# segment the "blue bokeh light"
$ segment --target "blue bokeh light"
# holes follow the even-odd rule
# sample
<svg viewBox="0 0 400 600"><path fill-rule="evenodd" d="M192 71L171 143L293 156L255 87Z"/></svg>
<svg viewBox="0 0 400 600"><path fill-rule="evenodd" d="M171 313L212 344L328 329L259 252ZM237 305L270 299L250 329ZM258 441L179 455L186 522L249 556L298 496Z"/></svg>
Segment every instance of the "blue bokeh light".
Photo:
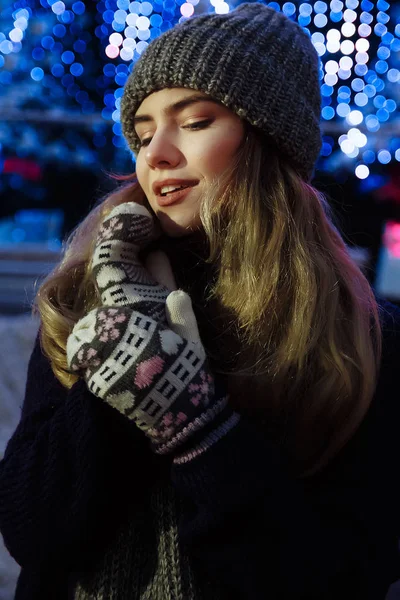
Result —
<svg viewBox="0 0 400 600"><path fill-rule="evenodd" d="M55 100L61 110L90 115L95 111L97 119L103 117L109 132L93 132L93 147L100 149L111 143L116 149L124 147L119 120L120 102L124 86L135 62L147 47L149 42L168 30L180 20L184 20L179 7L192 0L156 0L152 1L100 0L93 5L94 11L89 10L85 0L40 0L40 30L29 26L32 15L37 16L32 0L17 0L9 14L9 28L0 33L0 83L4 89L24 77L35 82L36 100L46 106ZM312 2L266 2L299 23L312 41L320 58L320 71L323 126L332 131L337 128L331 142L324 138L321 155L332 160L340 150L337 140L352 128L359 127L366 139L360 137L364 164L378 163L377 152L383 148L371 148L390 128L386 125L398 118L400 72L397 53L400 49L400 11L395 9L394 4L379 0L373 3L366 0L319 0ZM394 137L384 145L394 161L399 143ZM18 66L15 72L10 68L18 53ZM347 145L349 166L352 160L351 146ZM336 64L336 68L324 68L329 61ZM198 11L198 0L193 0L194 11ZM209 8L217 11L217 0ZM379 136L370 135L380 130Z"/></svg>
<svg viewBox="0 0 400 600"><path fill-rule="evenodd" d="M73 63L75 59L75 56L73 52L69 50L68 50L64 52L63 53L61 56L62 61L66 64L69 65Z"/></svg>
<svg viewBox="0 0 400 600"><path fill-rule="evenodd" d="M30 74L32 79L38 82L42 80L44 76L44 72L42 68L38 67L36 67L32 69Z"/></svg>

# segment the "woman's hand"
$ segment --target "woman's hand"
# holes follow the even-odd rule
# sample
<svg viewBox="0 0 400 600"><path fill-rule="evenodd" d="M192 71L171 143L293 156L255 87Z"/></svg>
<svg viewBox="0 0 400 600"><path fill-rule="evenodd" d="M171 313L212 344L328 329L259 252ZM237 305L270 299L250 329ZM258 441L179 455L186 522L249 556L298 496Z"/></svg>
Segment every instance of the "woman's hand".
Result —
<svg viewBox="0 0 400 600"><path fill-rule="evenodd" d="M105 220L98 236L93 259L93 271L104 306L93 310L76 324L67 342L67 357L71 370L82 375L92 393L105 400L135 422L151 439L157 453L164 453L184 443L188 437L202 426L202 418L207 422L226 406L226 397L216 402L213 376L209 369L190 298L184 291L169 289L176 286L168 259L164 253L154 253L147 258L150 273L138 260L138 254L152 239L152 217L146 208L135 203L126 203L115 208Z"/></svg>

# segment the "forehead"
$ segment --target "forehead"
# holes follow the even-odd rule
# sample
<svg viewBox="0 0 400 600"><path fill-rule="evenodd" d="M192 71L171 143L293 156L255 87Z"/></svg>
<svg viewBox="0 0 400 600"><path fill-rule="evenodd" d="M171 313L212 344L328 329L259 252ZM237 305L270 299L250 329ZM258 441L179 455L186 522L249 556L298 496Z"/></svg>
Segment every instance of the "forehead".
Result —
<svg viewBox="0 0 400 600"><path fill-rule="evenodd" d="M181 99L197 96L198 98L211 99L211 97L203 92L187 88L166 88L150 94L143 100L137 110L137 114L143 110L152 108L159 109L169 105Z"/></svg>

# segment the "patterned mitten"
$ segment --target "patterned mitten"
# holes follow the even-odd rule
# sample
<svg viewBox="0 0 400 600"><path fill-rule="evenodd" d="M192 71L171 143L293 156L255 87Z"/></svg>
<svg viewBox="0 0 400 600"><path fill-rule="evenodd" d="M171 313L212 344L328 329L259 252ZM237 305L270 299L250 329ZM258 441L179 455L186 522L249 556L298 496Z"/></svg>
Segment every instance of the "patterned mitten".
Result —
<svg viewBox="0 0 400 600"><path fill-rule="evenodd" d="M135 203L126 203L116 207L104 221L97 239L93 261L93 271L101 296L103 306L93 310L76 324L67 342L67 358L71 370L83 376L91 392L104 400L136 423L150 439L155 452L161 454L170 452L181 445L209 424L223 421L227 415L227 396L218 383L216 394L215 379L210 371L189 295L182 290L172 291L157 282L138 260L138 252L152 240L153 220L146 208Z"/></svg>

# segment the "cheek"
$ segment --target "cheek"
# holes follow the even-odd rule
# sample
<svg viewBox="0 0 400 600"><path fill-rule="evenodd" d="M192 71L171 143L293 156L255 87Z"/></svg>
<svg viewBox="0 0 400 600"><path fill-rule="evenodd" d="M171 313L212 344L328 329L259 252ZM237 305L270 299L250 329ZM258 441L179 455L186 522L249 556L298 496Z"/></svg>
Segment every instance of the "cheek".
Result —
<svg viewBox="0 0 400 600"><path fill-rule="evenodd" d="M198 159L203 168L203 170L210 174L218 174L228 167L238 148L240 141L236 135L231 135L227 134L225 137L220 135L213 140L212 144L207 144L203 151L198 152Z"/></svg>
<svg viewBox="0 0 400 600"><path fill-rule="evenodd" d="M146 191L145 187L145 183L144 170L142 165L142 161L138 155L138 157L136 161L136 170L135 170L138 181L143 190Z"/></svg>

